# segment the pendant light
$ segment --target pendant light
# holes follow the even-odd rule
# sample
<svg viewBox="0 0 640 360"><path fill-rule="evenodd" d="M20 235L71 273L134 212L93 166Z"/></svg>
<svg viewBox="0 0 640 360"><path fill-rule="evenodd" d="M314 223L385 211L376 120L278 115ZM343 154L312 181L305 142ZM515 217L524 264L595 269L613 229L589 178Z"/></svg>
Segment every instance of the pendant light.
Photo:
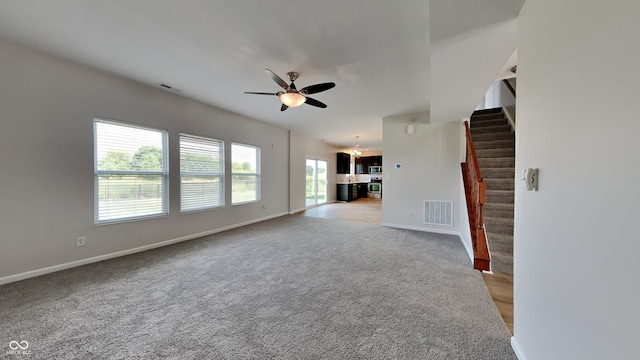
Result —
<svg viewBox="0 0 640 360"><path fill-rule="evenodd" d="M357 158L359 158L361 155L362 154L359 148L359 136L356 136L356 143L355 148L351 153Z"/></svg>

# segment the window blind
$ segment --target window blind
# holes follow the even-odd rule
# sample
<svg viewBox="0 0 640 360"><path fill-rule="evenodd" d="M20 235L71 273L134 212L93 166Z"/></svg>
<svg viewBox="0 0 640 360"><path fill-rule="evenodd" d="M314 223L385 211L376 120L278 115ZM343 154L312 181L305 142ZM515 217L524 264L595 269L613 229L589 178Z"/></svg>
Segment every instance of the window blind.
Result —
<svg viewBox="0 0 640 360"><path fill-rule="evenodd" d="M124 221L164 215L168 214L168 171L167 148L167 131L148 128L102 119L94 119L94 223L102 223Z"/></svg>
<svg viewBox="0 0 640 360"><path fill-rule="evenodd" d="M180 134L180 146L181 208L182 212L196 211L224 206L224 141L185 134Z"/></svg>
<svg viewBox="0 0 640 360"><path fill-rule="evenodd" d="M232 152L231 156L232 164L232 204L237 204L256 201L260 200L260 148L255 146L236 143L232 143Z"/></svg>

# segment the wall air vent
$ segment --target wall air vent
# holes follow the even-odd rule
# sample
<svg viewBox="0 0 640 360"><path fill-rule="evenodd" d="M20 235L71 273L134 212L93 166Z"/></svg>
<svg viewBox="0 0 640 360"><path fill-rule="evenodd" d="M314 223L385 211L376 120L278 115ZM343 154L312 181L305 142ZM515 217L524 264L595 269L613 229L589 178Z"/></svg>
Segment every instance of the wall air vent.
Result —
<svg viewBox="0 0 640 360"><path fill-rule="evenodd" d="M435 225L453 226L453 201L428 200L424 200L424 224Z"/></svg>

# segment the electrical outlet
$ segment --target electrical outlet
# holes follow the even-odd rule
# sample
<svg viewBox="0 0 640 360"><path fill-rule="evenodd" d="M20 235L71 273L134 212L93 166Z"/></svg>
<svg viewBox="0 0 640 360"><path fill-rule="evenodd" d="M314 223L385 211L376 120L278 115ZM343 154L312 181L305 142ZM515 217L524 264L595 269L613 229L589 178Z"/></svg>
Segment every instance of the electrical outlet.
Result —
<svg viewBox="0 0 640 360"><path fill-rule="evenodd" d="M86 237L84 236L80 236L76 238L76 246L78 247L85 246L86 244Z"/></svg>

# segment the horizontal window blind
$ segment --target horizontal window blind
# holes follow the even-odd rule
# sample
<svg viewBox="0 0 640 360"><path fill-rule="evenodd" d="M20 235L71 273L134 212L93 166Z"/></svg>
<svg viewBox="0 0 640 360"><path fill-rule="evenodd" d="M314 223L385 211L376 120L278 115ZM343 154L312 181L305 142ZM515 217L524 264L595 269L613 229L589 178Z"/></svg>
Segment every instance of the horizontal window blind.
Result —
<svg viewBox="0 0 640 360"><path fill-rule="evenodd" d="M181 205L181 212L196 211L224 206L224 141L185 134L180 134L180 151Z"/></svg>
<svg viewBox="0 0 640 360"><path fill-rule="evenodd" d="M95 189L94 210L94 223L116 222L164 215L168 214L168 173L167 150L167 132L162 130L147 128L101 119L94 119L94 185Z"/></svg>
<svg viewBox="0 0 640 360"><path fill-rule="evenodd" d="M232 204L236 204L257 201L260 199L260 147L236 143L232 143L232 152L231 156L232 162Z"/></svg>

